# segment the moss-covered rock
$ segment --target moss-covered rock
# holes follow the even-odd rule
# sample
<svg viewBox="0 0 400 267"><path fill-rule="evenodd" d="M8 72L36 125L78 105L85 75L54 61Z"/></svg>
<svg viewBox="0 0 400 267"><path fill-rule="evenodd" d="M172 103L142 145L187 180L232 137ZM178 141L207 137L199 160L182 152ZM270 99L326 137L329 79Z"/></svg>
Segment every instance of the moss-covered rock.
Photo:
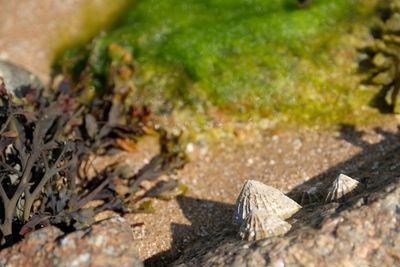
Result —
<svg viewBox="0 0 400 267"><path fill-rule="evenodd" d="M344 122L354 122L367 118L365 108L373 93L369 90L359 90L359 79L354 73L357 65L354 61L360 35L367 32L365 22L370 20L375 1L345 0L315 1L306 8L299 8L296 0L233 0L189 1L171 0L160 1L142 0L133 5L115 29L100 35L90 44L87 60L93 72L102 74L110 65L108 51L110 45L116 43L132 52L136 70L134 79L138 89L137 95L146 96L143 101L156 102L165 109L165 98L183 106L206 107L212 105L231 113L257 117L280 116L301 121ZM103 81L94 84L100 87Z"/></svg>

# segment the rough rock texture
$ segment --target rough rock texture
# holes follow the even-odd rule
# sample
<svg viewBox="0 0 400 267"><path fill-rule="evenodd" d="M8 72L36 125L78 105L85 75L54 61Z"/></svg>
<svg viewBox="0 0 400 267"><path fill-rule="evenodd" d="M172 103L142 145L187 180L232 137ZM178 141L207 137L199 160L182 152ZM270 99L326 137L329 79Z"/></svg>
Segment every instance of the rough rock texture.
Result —
<svg viewBox="0 0 400 267"><path fill-rule="evenodd" d="M65 235L58 228L51 226L45 228L31 233L22 241L11 247L0 252L0 266L102 266L143 266L139 258L136 248L132 245L133 241L133 237L131 227L125 220L118 216L114 216L99 222L97 222L88 228Z"/></svg>
<svg viewBox="0 0 400 267"><path fill-rule="evenodd" d="M287 221L294 226L285 236L265 239L253 242L240 241L236 236L237 228L227 229L218 236L210 237L199 241L187 250L182 257L172 264L172 266L400 266L400 176L395 176L400 166L395 157L386 162L389 171L367 182L368 188L361 193L349 199L344 203L316 203L308 205ZM393 155L398 155L398 148Z"/></svg>

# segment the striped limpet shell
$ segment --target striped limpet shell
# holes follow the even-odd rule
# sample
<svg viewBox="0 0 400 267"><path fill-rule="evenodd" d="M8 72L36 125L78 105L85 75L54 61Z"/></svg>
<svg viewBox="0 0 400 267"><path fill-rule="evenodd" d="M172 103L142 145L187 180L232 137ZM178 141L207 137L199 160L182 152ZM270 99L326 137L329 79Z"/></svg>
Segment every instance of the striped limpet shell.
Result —
<svg viewBox="0 0 400 267"><path fill-rule="evenodd" d="M249 241L257 240L271 237L285 234L290 230L292 226L287 222L282 220L277 217L267 213L265 210L256 210L251 211L243 221L239 231L239 236L243 239Z"/></svg>
<svg viewBox="0 0 400 267"><path fill-rule="evenodd" d="M241 225L244 219L254 210L260 210L283 220L289 218L301 208L299 204L285 195L277 189L254 180L247 180L245 183L239 195L235 205L235 209L233 219L233 223L236 224Z"/></svg>

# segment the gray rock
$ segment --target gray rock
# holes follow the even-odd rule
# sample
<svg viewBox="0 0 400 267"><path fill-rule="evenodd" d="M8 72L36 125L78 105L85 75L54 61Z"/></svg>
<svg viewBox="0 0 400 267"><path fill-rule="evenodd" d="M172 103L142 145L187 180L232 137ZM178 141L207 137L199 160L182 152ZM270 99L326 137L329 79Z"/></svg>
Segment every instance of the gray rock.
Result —
<svg viewBox="0 0 400 267"><path fill-rule="evenodd" d="M139 258L137 250L133 245L133 235L130 225L122 218L118 216L114 216L96 223L87 228L66 235L56 227L50 226L31 233L22 241L7 249L3 249L0 253L0 266L91 266L144 266Z"/></svg>
<svg viewBox="0 0 400 267"><path fill-rule="evenodd" d="M0 77L2 77L4 81L6 89L13 94L16 94L17 91L25 87L42 88L45 86L37 76L25 69L12 63L4 61L0 61Z"/></svg>
<svg viewBox="0 0 400 267"><path fill-rule="evenodd" d="M171 266L400 266L400 180L397 176L389 179L380 179L380 186L372 186L359 195L349 199L346 203L318 203L306 206L292 218L287 221L293 225L292 230L285 236L269 238L250 242L241 240L235 236L236 230L228 228L217 236L200 240L187 249L181 258L174 262Z"/></svg>

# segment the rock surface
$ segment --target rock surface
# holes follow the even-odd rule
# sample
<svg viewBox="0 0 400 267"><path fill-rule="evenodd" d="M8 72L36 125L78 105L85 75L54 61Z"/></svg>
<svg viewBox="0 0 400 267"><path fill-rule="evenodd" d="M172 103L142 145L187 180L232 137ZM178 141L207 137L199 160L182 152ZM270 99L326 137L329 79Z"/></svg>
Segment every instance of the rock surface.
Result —
<svg viewBox="0 0 400 267"><path fill-rule="evenodd" d="M88 228L64 235L65 234L53 225L31 233L22 241L7 249L3 249L0 253L0 265L3 266L95 266L143 266L133 243L133 237L131 227L125 220L118 216L114 216L109 218L95 223Z"/></svg>
<svg viewBox="0 0 400 267"><path fill-rule="evenodd" d="M43 88L44 86L40 79L32 73L25 69L21 67L11 63L4 61L0 61L0 77L2 77L5 84L6 89L13 94L17 91L26 87L39 88Z"/></svg>
<svg viewBox="0 0 400 267"><path fill-rule="evenodd" d="M218 236L210 237L199 241L187 250L182 257L172 264L172 266L400 266L400 179L392 175L390 179L384 178L370 181L368 189L344 203L312 204L305 207L297 214L287 221L293 225L292 229L286 236L265 239L253 242L240 241L235 235L237 229L227 229ZM392 170L398 169L398 164L392 163Z"/></svg>

